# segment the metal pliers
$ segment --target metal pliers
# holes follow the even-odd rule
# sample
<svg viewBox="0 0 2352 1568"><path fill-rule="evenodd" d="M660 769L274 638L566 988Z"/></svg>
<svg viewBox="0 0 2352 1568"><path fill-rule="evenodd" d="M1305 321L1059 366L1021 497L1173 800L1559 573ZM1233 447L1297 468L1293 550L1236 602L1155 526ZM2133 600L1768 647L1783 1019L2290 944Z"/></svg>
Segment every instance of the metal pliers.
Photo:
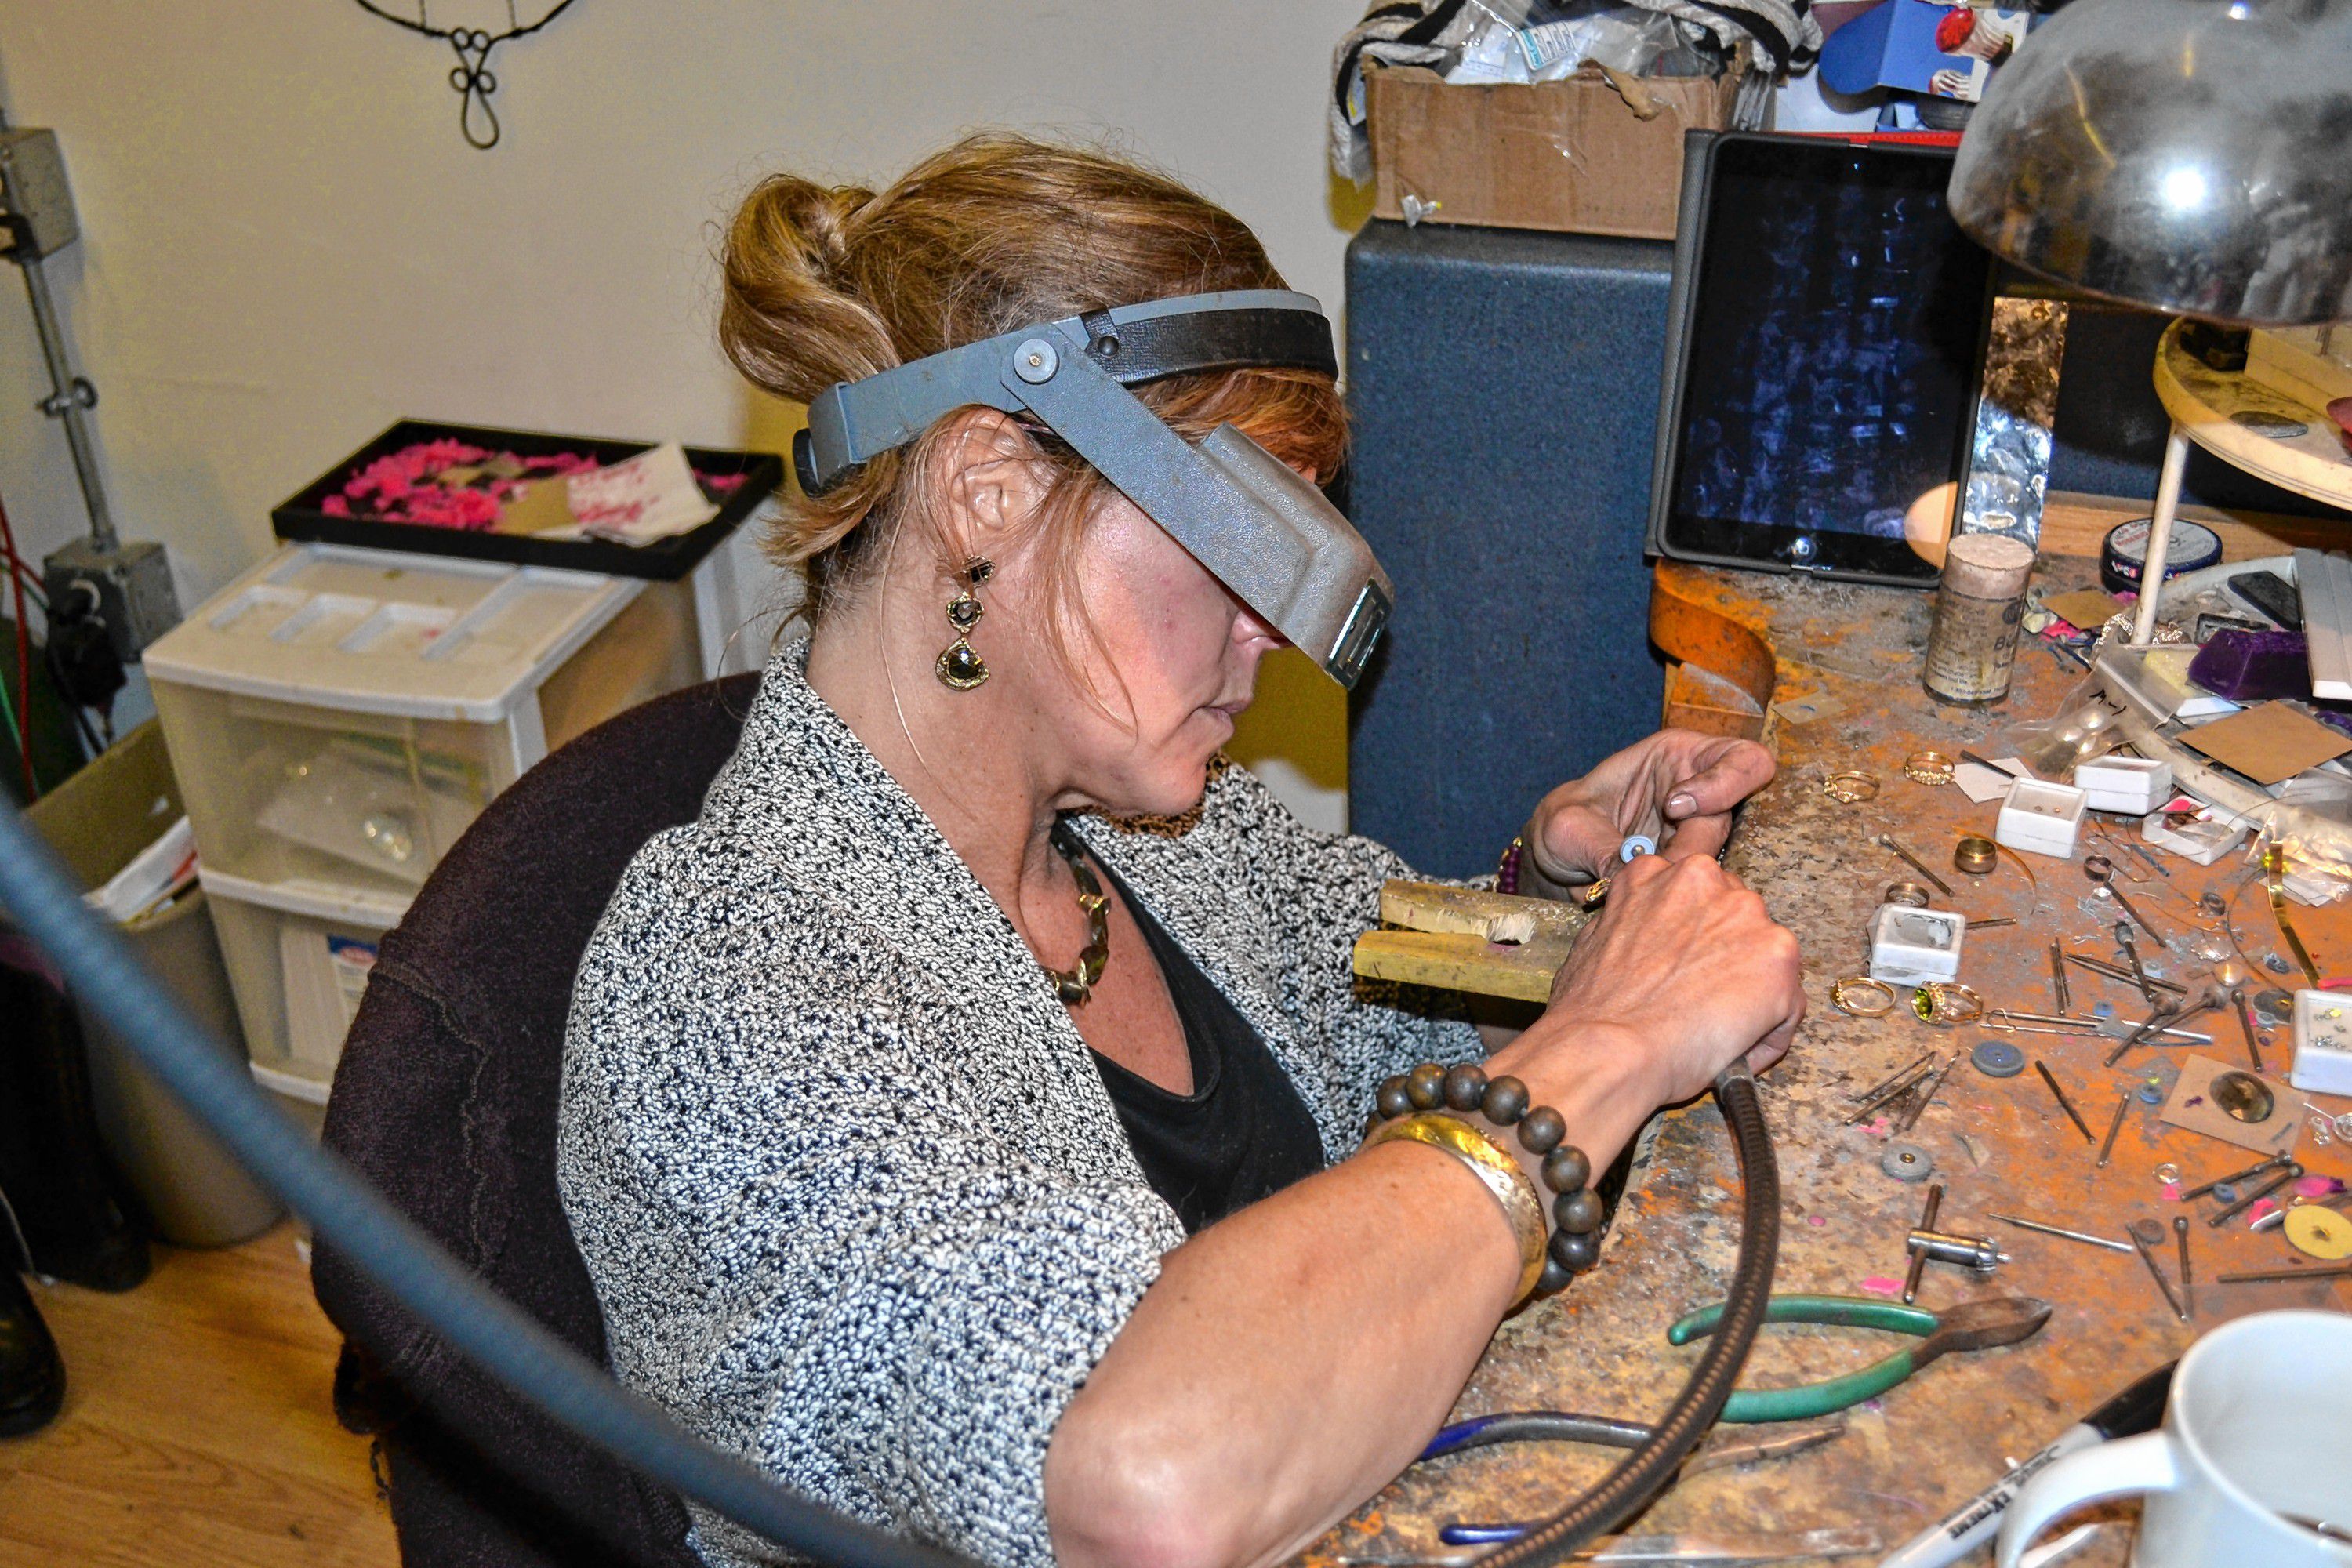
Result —
<svg viewBox="0 0 2352 1568"><path fill-rule="evenodd" d="M1476 1417L1442 1428L1419 1458L1428 1459L1501 1443L1525 1441L1566 1441L1631 1449L1647 1440L1652 1429L1644 1425L1606 1417L1561 1412L1524 1411ZM1707 1470L1798 1453L1837 1438L1847 1429L1843 1416L1816 1426L1781 1429L1769 1435L1709 1442L1685 1459L1679 1473L1686 1477ZM1523 1521L1494 1523L1455 1521L1440 1527L1440 1541L1450 1545L1481 1544L1516 1540L1534 1526Z"/></svg>
<svg viewBox="0 0 2352 1568"><path fill-rule="evenodd" d="M1774 1422L1813 1418L1846 1408L1887 1391L1944 1354L2016 1343L2032 1337L2045 1324L2053 1309L2046 1300L2021 1297L1974 1300L1939 1313L1883 1300L1832 1296L1776 1295L1767 1303L1767 1323L1798 1322L1875 1329L1921 1337L1920 1341L1856 1372L1826 1381L1783 1389L1734 1391L1718 1419L1732 1423ZM1666 1332L1670 1343L1680 1346L1714 1331L1725 1309L1719 1304L1696 1310L1674 1323Z"/></svg>

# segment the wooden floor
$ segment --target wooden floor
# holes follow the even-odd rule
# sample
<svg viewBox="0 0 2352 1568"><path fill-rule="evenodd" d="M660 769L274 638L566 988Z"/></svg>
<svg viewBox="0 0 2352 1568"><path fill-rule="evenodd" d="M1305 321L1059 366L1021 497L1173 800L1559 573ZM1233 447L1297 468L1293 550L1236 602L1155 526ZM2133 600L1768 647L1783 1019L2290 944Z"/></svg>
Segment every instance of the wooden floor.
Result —
<svg viewBox="0 0 2352 1568"><path fill-rule="evenodd" d="M242 1247L209 1252L158 1247L152 1279L135 1290L113 1296L66 1285L31 1288L68 1364L68 1393L61 1417L40 1434L0 1441L0 1566L87 1564L108 1568L215 1564L392 1568L398 1557L389 1520L370 1476L367 1442L335 1425L329 1400L337 1337L314 1301L290 1222Z"/></svg>

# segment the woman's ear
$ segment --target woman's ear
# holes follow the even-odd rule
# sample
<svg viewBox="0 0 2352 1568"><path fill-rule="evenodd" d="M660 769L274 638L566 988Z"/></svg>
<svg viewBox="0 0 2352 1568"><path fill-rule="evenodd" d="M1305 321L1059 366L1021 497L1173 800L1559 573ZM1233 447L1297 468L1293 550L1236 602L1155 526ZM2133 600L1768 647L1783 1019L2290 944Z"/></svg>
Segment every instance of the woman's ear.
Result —
<svg viewBox="0 0 2352 1568"><path fill-rule="evenodd" d="M1046 483L1040 454L1027 433L1008 416L994 409L977 409L960 416L937 446L941 493L947 502L941 520L942 547L957 562L971 556L995 557L1043 503Z"/></svg>

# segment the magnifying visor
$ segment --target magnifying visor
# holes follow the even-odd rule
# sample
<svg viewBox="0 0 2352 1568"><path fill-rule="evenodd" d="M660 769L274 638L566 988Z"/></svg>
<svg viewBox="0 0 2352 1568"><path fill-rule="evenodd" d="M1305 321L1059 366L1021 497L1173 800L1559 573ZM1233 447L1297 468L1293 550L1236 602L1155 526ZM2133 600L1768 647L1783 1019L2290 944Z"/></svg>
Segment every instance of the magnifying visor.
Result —
<svg viewBox="0 0 2352 1568"><path fill-rule="evenodd" d="M1316 487L1230 423L1190 444L1128 389L1180 374L1248 368L1299 368L1337 375L1330 327L1314 298L1284 290L1236 290L1166 299L1039 323L826 389L808 407L808 428L794 437L794 468L805 492L819 496L856 466L915 440L942 416L971 405L1033 416L1087 460L1250 607L1347 689L1356 685L1392 605L1392 585L1364 539Z"/></svg>

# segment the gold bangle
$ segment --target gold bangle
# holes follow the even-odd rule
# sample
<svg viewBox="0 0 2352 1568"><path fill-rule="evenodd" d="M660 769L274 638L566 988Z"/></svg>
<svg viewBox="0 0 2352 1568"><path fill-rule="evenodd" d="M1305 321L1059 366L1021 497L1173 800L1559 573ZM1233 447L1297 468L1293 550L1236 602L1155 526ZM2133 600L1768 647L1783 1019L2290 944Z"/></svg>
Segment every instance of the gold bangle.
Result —
<svg viewBox="0 0 2352 1568"><path fill-rule="evenodd" d="M1498 1203L1513 1230L1521 1253L1522 1273L1513 1296L1514 1305L1530 1296L1542 1273L1547 1255L1547 1233L1543 1205L1533 1183L1517 1159L1468 1122L1440 1112L1420 1112L1384 1123L1369 1137L1366 1146L1399 1140L1417 1142L1453 1153L1473 1171Z"/></svg>

